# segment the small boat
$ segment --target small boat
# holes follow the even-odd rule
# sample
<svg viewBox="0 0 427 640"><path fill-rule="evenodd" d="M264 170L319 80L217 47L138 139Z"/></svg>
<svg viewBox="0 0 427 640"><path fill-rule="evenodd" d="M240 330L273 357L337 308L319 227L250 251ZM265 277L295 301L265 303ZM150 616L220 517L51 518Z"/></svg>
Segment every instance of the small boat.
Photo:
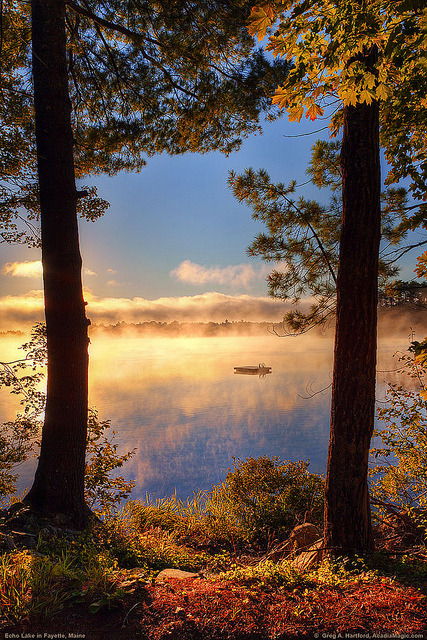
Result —
<svg viewBox="0 0 427 640"><path fill-rule="evenodd" d="M237 374L254 375L258 375L262 376L271 373L272 368L267 366L263 363L259 363L258 365L254 366L248 366L234 367L234 373Z"/></svg>

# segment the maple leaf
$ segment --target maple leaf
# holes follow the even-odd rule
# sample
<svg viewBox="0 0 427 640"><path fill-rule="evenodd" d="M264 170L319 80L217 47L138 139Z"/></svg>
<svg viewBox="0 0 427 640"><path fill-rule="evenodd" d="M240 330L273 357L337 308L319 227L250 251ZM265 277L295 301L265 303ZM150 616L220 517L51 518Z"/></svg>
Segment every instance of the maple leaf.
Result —
<svg viewBox="0 0 427 640"><path fill-rule="evenodd" d="M323 115L323 110L320 106L315 103L314 103L307 109L306 116L306 117L313 121L316 120L319 115Z"/></svg>
<svg viewBox="0 0 427 640"><path fill-rule="evenodd" d="M288 103L288 95L285 89L284 88L279 86L276 90L274 95L272 99L272 104L276 104L277 105L282 109L287 107Z"/></svg>
<svg viewBox="0 0 427 640"><path fill-rule="evenodd" d="M304 109L302 105L292 105L294 106L288 108L288 118L290 122L295 121L300 122L301 119L304 112Z"/></svg>
<svg viewBox="0 0 427 640"><path fill-rule="evenodd" d="M262 7L256 6L252 8L249 18L249 23L247 28L250 35L257 36L258 40L259 41L263 40L266 35L267 28L271 25L274 15L273 8L269 5L265 5Z"/></svg>
<svg viewBox="0 0 427 640"><path fill-rule="evenodd" d="M390 92L389 88L384 84L382 83L377 86L376 91L376 98L380 100L386 100Z"/></svg>
<svg viewBox="0 0 427 640"><path fill-rule="evenodd" d="M360 96L360 100L362 103L371 104L373 99L372 93L369 91L365 89L361 92Z"/></svg>

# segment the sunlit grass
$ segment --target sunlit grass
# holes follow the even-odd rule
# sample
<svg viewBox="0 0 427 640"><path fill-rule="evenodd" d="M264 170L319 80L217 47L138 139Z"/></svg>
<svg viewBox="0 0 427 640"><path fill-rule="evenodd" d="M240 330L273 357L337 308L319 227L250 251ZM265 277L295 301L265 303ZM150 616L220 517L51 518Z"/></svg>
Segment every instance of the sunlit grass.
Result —
<svg viewBox="0 0 427 640"><path fill-rule="evenodd" d="M90 608L99 597L113 599L122 595L118 592L115 574L118 568L117 561L104 549L100 550L83 542L66 542L58 538L45 543L40 536L37 549L16 551L0 554L0 609L5 621L18 621L30 616L39 615L46 617L56 613L72 602L86 602Z"/></svg>

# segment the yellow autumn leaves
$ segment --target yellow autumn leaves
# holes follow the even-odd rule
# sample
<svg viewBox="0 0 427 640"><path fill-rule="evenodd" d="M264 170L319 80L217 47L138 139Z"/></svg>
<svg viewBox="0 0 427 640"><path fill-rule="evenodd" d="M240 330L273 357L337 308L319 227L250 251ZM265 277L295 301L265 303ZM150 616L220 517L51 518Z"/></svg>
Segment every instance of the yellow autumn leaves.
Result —
<svg viewBox="0 0 427 640"><path fill-rule="evenodd" d="M275 14L273 7L269 4L267 4L260 7L257 6L252 8L248 30L250 35L258 37L258 41L263 40L266 35L267 30L271 25L274 20Z"/></svg>
<svg viewBox="0 0 427 640"><path fill-rule="evenodd" d="M324 103L337 97L346 106L385 100L391 95L393 86L402 81L418 61L415 48L427 55L427 39L420 28L418 33L415 27L422 25L422 21L417 23L412 10L405 10L396 16L385 0L366 0L362 3L355 0L279 0L253 7L248 23L248 31L260 41L268 35L267 50L291 61L293 66L281 85L277 89L273 98L273 103L288 111L289 119L299 121L304 115L313 121L324 113ZM331 125L334 130L337 124L332 121Z"/></svg>

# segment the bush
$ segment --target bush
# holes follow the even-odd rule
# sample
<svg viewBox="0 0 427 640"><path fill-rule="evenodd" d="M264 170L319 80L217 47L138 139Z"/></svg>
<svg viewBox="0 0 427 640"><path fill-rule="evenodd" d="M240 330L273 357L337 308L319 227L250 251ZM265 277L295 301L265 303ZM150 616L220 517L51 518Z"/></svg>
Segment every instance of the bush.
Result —
<svg viewBox="0 0 427 640"><path fill-rule="evenodd" d="M381 438L382 446L371 449L371 454L375 461L375 467L370 470L372 501L381 517L397 519L399 526L408 529L408 533L426 535L427 529L427 408L425 379L427 372L427 360L421 358L417 348L420 343L413 343L415 347L410 349L415 355L401 357L407 373L419 388L417 391L408 390L398 385L389 385L386 407L378 410L378 419L386 423L383 428L378 428L373 434Z"/></svg>
<svg viewBox="0 0 427 640"><path fill-rule="evenodd" d="M264 455L258 458L249 457L246 461L234 460L234 469L229 471L224 482L213 489L211 496L212 501L224 501L227 505L227 518L233 521L240 531L241 536L249 541L265 543L273 540L286 538L294 526L301 522L308 521L318 525L322 524L324 481L322 477L308 472L309 463L304 461L293 462L280 460L277 456L271 459Z"/></svg>

